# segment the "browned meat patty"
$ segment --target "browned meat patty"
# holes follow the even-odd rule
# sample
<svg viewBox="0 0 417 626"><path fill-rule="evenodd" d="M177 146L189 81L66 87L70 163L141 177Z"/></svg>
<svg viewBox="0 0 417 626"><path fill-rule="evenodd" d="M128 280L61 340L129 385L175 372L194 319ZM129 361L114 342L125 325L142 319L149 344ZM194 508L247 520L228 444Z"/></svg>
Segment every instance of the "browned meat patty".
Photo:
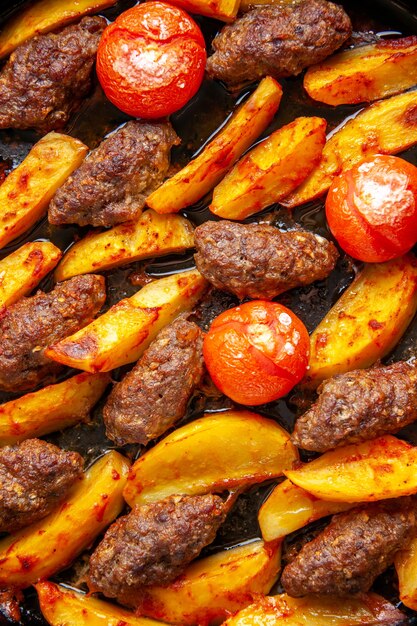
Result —
<svg viewBox="0 0 417 626"><path fill-rule="evenodd" d="M351 23L343 8L325 0L307 0L299 4L286 6L267 6L257 7L236 20L233 24L225 26L212 42L214 54L207 59L207 68L208 76L221 80L231 86L238 86L268 75L276 78L297 75L305 68L323 60L343 44L351 34Z"/></svg>
<svg viewBox="0 0 417 626"><path fill-rule="evenodd" d="M283 232L272 226L264 224L242 224L224 220L217 222L206 222L195 229L195 243L197 251L195 258L197 268L205 278L217 288L231 292L241 299L245 297L271 299L287 290L305 285L327 277L334 267L338 254L334 245L318 235L302 230Z"/></svg>
<svg viewBox="0 0 417 626"><path fill-rule="evenodd" d="M34 128L44 132L64 127L70 116L79 106L83 98L88 94L91 84L91 76L100 37L106 25L106 19L99 17L85 17L77 24L66 27L56 34L38 35L20 46L12 53L0 75L0 128Z"/></svg>
<svg viewBox="0 0 417 626"><path fill-rule="evenodd" d="M409 498L399 498L392 500L366 505L335 515L330 523L316 538L304 545L296 557L283 570L281 582L285 590L289 595L297 597L306 595L310 593L332 595L345 595L368 591L376 577L392 564L395 554L409 541L416 526L415 501Z"/></svg>
<svg viewBox="0 0 417 626"><path fill-rule="evenodd" d="M91 322L102 306L106 297L104 277L96 275L77 276L58 285L49 293L38 292L35 296L22 299L0 313L0 390L16 392L34 388L41 382L49 381L61 370L63 366L45 357L44 351L48 346L70 335Z"/></svg>
<svg viewBox="0 0 417 626"><path fill-rule="evenodd" d="M140 214L147 196L162 183L167 174L170 163L170 148L180 142L170 123L130 121L106 139L94 150L56 193L49 207L49 221L54 224L76 223L80 225L109 226L135 218Z"/></svg>
<svg viewBox="0 0 417 626"><path fill-rule="evenodd" d="M104 408L103 414L107 436L117 444L134 443L146 444L151 440L161 435L179 419L184 416L187 404L194 390L201 380L204 372L202 351L203 335L197 325L181 316L171 324L162 329L140 360L121 382L116 385L110 395Z"/></svg>
<svg viewBox="0 0 417 626"><path fill-rule="evenodd" d="M219 527L226 517L224 505L220 497L209 494L200 496L170 496L158 502L140 507L135 507L130 514L120 518L111 526L90 559L90 589L100 591L108 597L117 598L124 603L131 605L140 587L153 584L166 585L179 576L188 563L196 557L205 546L212 542Z"/></svg>
<svg viewBox="0 0 417 626"><path fill-rule="evenodd" d="M29 525L44 517L49 513L65 498L75 481L80 478L83 472L83 459L78 453L65 451L51 444L39 439L29 439L17 445L0 448L0 532L12 532L19 528Z"/></svg>
<svg viewBox="0 0 417 626"><path fill-rule="evenodd" d="M398 362L392 365L379 366L366 370L356 370L330 378L319 387L319 398L308 411L297 420L292 437L293 444L305 449L320 452L339 446L375 438L383 434L394 433L417 419L417 367L404 362Z"/></svg>

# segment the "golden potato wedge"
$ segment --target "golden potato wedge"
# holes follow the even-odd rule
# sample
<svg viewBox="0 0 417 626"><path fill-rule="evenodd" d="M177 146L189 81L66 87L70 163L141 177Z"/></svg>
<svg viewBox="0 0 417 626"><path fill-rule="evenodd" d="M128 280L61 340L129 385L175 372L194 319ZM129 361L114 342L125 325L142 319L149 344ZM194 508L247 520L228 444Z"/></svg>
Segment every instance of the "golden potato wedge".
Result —
<svg viewBox="0 0 417 626"><path fill-rule="evenodd" d="M272 120L279 106L282 95L282 88L271 76L263 79L257 88L238 110L233 114L231 118L218 134L205 147L202 152L180 171L166 181L147 198L147 205L159 213L172 213L195 203L211 190L222 178L227 171L267 127Z"/></svg>
<svg viewBox="0 0 417 626"><path fill-rule="evenodd" d="M400 599L404 605L414 610L417 610L417 537L413 537L409 544L396 554L395 559L395 566L398 577Z"/></svg>
<svg viewBox="0 0 417 626"><path fill-rule="evenodd" d="M335 176L348 169L373 154L396 154L408 148L417 142L417 90L396 96L383 101L375 103L363 110L354 118L350 119L328 139L323 151L320 163L300 186L279 203L290 209L321 196L326 193Z"/></svg>
<svg viewBox="0 0 417 626"><path fill-rule="evenodd" d="M417 261L411 254L385 263L368 264L343 294L311 335L309 367L305 381L305 385L314 387L329 377L358 368L368 367L384 356L396 345L411 321L417 309Z"/></svg>
<svg viewBox="0 0 417 626"><path fill-rule="evenodd" d="M137 616L121 607L85 594L48 581L42 581L34 585L38 594L40 608L45 619L52 626L162 626L161 622L146 618Z"/></svg>
<svg viewBox="0 0 417 626"><path fill-rule="evenodd" d="M16 16L9 20L0 33L0 58L7 56L20 45L36 35L54 30L64 26L70 22L78 19L87 14L100 11L115 4L118 0L38 0L24 8L22 8Z"/></svg>
<svg viewBox="0 0 417 626"><path fill-rule="evenodd" d="M26 243L6 257L0 260L0 308L9 306L25 295L31 292L39 283L45 275L55 267L63 253L54 245L50 242L40 241Z"/></svg>
<svg viewBox="0 0 417 626"><path fill-rule="evenodd" d="M68 176L80 165L87 152L88 148L80 141L64 134L50 132L37 142L20 165L8 175L6 179L0 187L0 204L2 208L0 219L0 249L30 228L46 211L49 201Z"/></svg>
<svg viewBox="0 0 417 626"><path fill-rule="evenodd" d="M31 437L37 437L69 427L86 418L103 393L110 381L109 374L95 374L81 373L60 383L48 386L35 392L27 394L4 404L0 405L0 445L12 444Z"/></svg>
<svg viewBox="0 0 417 626"><path fill-rule="evenodd" d="M417 35L398 39L382 40L374 44L362 46L344 51L330 57L323 62L308 69L304 78L304 87L309 95L314 99L331 105L352 104L376 100L405 91L417 83Z"/></svg>
<svg viewBox="0 0 417 626"><path fill-rule="evenodd" d="M287 477L298 486L319 498L336 502L368 502L409 495L417 492L417 473L415 469L417 461L417 448L390 435L387 435L374 440L342 447L324 454L310 463L300 465L297 469L283 470Z"/></svg>
<svg viewBox="0 0 417 626"><path fill-rule="evenodd" d="M63 281L76 275L106 270L136 261L152 257L182 252L194 246L193 228L190 222L182 216L176 215L160 215L151 210L146 210L137 221L122 224L103 232L92 232L71 247L62 260L55 273L55 281Z"/></svg>
<svg viewBox="0 0 417 626"><path fill-rule="evenodd" d="M83 478L72 490L66 501L45 518L26 528L0 540L0 585L11 588L24 588L41 579L52 575L70 564L78 554L88 547L92 542L115 518L121 511L124 505L122 491L126 481L129 465L128 460L117 452L112 451L99 459L85 474Z"/></svg>
<svg viewBox="0 0 417 626"><path fill-rule="evenodd" d="M231 490L282 475L284 469L291 467L298 457L297 449L292 445L288 433L275 422L248 411L229 411L222 413L217 413L201 418L178 429L160 442L136 461L131 470L124 494L126 500L130 506L157 501L172 494L201 494Z"/></svg>
<svg viewBox="0 0 417 626"><path fill-rule="evenodd" d="M280 539L314 521L326 516L347 510L353 506L349 503L320 500L308 492L287 480L276 486L259 510L258 521L264 540L268 542Z"/></svg>
<svg viewBox="0 0 417 626"><path fill-rule="evenodd" d="M242 610L238 614L224 622L224 626L270 626L275 625L282 626L375 626L379 624L386 626L402 623L404 614L383 598L372 593L349 598L337 598L333 596L308 596L301 598L293 598L285 594L275 596L260 598L253 604Z"/></svg>
<svg viewBox="0 0 417 626"><path fill-rule="evenodd" d="M269 592L276 580L279 572L281 551L279 542L267 547L262 541L257 541L215 554L192 563L179 578L166 587L150 586L145 588L137 606L138 613L166 622L185 625L218 623L232 613L248 605L256 594Z"/></svg>
<svg viewBox="0 0 417 626"><path fill-rule="evenodd" d="M172 4L176 5L184 9L190 13L206 16L226 22L230 22L235 19L239 8L240 0L173 0Z"/></svg>
<svg viewBox="0 0 417 626"><path fill-rule="evenodd" d="M214 189L212 202L209 208L215 215L232 220L241 220L284 198L300 184L320 162L322 152L326 139L326 121L318 117L299 117L289 124L277 130L243 157Z"/></svg>
<svg viewBox="0 0 417 626"><path fill-rule="evenodd" d="M190 270L154 281L144 287L133 296L120 301L82 330L50 347L46 351L47 357L75 368L93 372L105 372L138 359L154 338L161 328L173 321L181 312L191 310L207 288L207 282L197 270Z"/></svg>

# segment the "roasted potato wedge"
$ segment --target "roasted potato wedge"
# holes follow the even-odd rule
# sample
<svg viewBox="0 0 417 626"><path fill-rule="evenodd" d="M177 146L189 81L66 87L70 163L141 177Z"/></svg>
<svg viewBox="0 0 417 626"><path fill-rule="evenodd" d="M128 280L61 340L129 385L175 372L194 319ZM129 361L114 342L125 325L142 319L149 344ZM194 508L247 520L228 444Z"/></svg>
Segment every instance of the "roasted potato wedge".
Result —
<svg viewBox="0 0 417 626"><path fill-rule="evenodd" d="M144 287L130 298L123 299L87 326L73 335L50 347L46 352L47 356L66 365L91 372L105 372L138 359L162 327L168 324L183 311L191 310L207 288L207 282L197 270L191 270L154 281Z"/></svg>
<svg viewBox="0 0 417 626"><path fill-rule="evenodd" d="M404 614L383 598L372 593L349 598L342 598L319 596L307 596L303 598L293 598L285 594L275 596L260 598L253 604L242 610L238 614L224 622L224 626L270 626L274 625L281 626L375 626L393 626L403 624Z"/></svg>
<svg viewBox="0 0 417 626"><path fill-rule="evenodd" d="M235 489L282 475L284 469L291 467L298 457L297 449L292 445L288 433L273 421L247 411L228 411L207 416L181 427L165 438L134 463L123 495L130 506L157 501L172 494L201 494Z"/></svg>
<svg viewBox="0 0 417 626"><path fill-rule="evenodd" d="M12 444L31 437L37 437L69 427L86 418L103 393L110 381L109 374L95 374L81 373L60 383L48 386L40 390L10 401L0 406L0 445Z"/></svg>
<svg viewBox="0 0 417 626"><path fill-rule="evenodd" d="M45 275L55 267L62 255L61 251L54 245L50 242L40 241L26 243L6 257L0 260L0 308L9 306L32 291L39 283Z"/></svg>
<svg viewBox="0 0 417 626"><path fill-rule="evenodd" d="M60 28L72 21L76 20L89 13L97 12L115 4L117 0L64 0L39 0L20 10L15 17L8 21L0 34L0 58L7 56L20 45L36 35Z"/></svg>
<svg viewBox="0 0 417 626"><path fill-rule="evenodd" d="M375 103L362 111L355 117L349 120L330 137L324 147L320 163L300 186L280 203L289 209L319 197L327 192L335 176L348 169L373 154L395 154L408 148L417 142L417 91L412 91Z"/></svg>
<svg viewBox="0 0 417 626"><path fill-rule="evenodd" d="M78 167L86 155L88 148L78 140L66 135L50 132L37 142L20 165L10 173L0 187L0 205L4 207L0 219L0 249L30 228L46 211L49 201L68 176Z"/></svg>
<svg viewBox="0 0 417 626"><path fill-rule="evenodd" d="M302 464L297 469L284 471L288 478L298 486L319 498L336 502L368 502L409 495L417 492L417 474L415 470L417 459L417 447L389 435L374 440L339 448L324 454L310 463Z"/></svg>
<svg viewBox="0 0 417 626"><path fill-rule="evenodd" d="M51 626L162 626L161 622L137 616L121 607L74 590L63 587L49 581L44 581L35 584L41 610L44 617Z"/></svg>
<svg viewBox="0 0 417 626"><path fill-rule="evenodd" d="M147 198L147 205L159 213L172 213L195 203L211 190L222 178L227 171L267 127L272 120L279 106L282 95L282 90L279 84L271 77L264 78L255 91L233 115L221 131L207 145L200 154L176 174L165 182Z"/></svg>
<svg viewBox="0 0 417 626"><path fill-rule="evenodd" d="M70 564L76 556L90 545L97 535L109 525L121 511L124 505L122 491L126 481L129 465L128 460L117 452L111 451L96 462L85 474L83 480L76 484L68 498L56 510L40 521L0 540L0 585L10 588L24 588L43 578L47 578Z"/></svg>
<svg viewBox="0 0 417 626"><path fill-rule="evenodd" d="M328 515L334 514L349 509L353 505L346 503L321 500L286 479L275 488L261 507L258 514L258 520L264 540L268 542L280 539L312 522Z"/></svg>
<svg viewBox="0 0 417 626"><path fill-rule="evenodd" d="M417 309L417 262L413 256L408 255L388 262L365 265L364 269L343 294L311 335L309 369L304 384L314 387L329 377L358 368L368 367L388 353L400 339L411 321Z"/></svg>
<svg viewBox="0 0 417 626"><path fill-rule="evenodd" d="M273 133L243 157L214 189L212 202L209 208L215 214L226 219L241 220L284 198L300 184L320 162L322 151L326 141L326 121L318 117L300 117Z"/></svg>
<svg viewBox="0 0 417 626"><path fill-rule="evenodd" d="M55 281L63 281L76 275L106 270L136 261L152 257L182 252L194 246L193 228L190 222L182 216L176 215L167 215L161 216L151 210L146 210L137 221L122 224L103 232L92 232L71 247L60 263L55 273Z"/></svg>
<svg viewBox="0 0 417 626"><path fill-rule="evenodd" d="M240 0L173 0L172 4L174 4L193 14L202 15L226 22L230 22L235 19L239 8Z"/></svg>
<svg viewBox="0 0 417 626"><path fill-rule="evenodd" d="M307 92L313 99L332 105L352 104L376 100L405 91L417 83L417 35L398 39L382 40L374 44L362 46L344 51L330 57L323 62L308 69L304 78L304 86Z"/></svg>
<svg viewBox="0 0 417 626"><path fill-rule="evenodd" d="M218 623L232 613L239 610L250 603L255 595L268 593L275 582L280 568L281 549L278 543L267 546L260 540L215 554L192 563L179 578L166 587L149 586L144 590L137 608L139 613L171 623L186 625Z"/></svg>
<svg viewBox="0 0 417 626"><path fill-rule="evenodd" d="M402 550L397 553L395 557L395 566L398 577L400 599L404 605L414 610L417 610L417 537L413 537L410 543Z"/></svg>

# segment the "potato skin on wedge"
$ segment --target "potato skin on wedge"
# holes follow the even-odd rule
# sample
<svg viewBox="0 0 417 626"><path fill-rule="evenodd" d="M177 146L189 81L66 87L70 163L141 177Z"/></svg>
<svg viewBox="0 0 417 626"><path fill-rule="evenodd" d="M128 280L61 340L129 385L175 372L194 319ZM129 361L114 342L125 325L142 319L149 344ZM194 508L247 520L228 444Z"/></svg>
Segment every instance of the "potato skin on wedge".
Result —
<svg viewBox="0 0 417 626"><path fill-rule="evenodd" d="M147 210L137 221L125 223L103 232L91 232L86 237L75 243L65 255L55 272L55 280L58 282L79 274L102 271L140 260L152 257L184 252L194 246L193 228L190 222L180 215L171 215L161 216L151 210Z"/></svg>
<svg viewBox="0 0 417 626"><path fill-rule="evenodd" d="M170 623L189 625L198 624L206 624L224 619L229 615L247 605L259 594L268 593L277 578L280 567L281 548L279 543L267 545L258 540L251 543L226 550L199 560L190 565L183 574L167 587L157 586L145 587L141 595L136 599L137 611L141 614Z"/></svg>
<svg viewBox="0 0 417 626"><path fill-rule="evenodd" d="M82 330L48 348L46 354L51 359L76 368L91 372L106 372L125 364L137 360L162 328L172 321L182 312L191 310L207 288L208 283L197 270L191 270L156 280L145 286L132 297L120 301Z"/></svg>
<svg viewBox="0 0 417 626"><path fill-rule="evenodd" d="M110 381L110 376L106 374L97 374L81 373L58 384L48 386L0 405L0 445L12 444L31 437L37 437L69 427L86 418L91 410L103 393Z"/></svg>
<svg viewBox="0 0 417 626"><path fill-rule="evenodd" d="M176 212L198 201L218 183L226 172L267 127L273 118L279 106L282 95L282 88L272 77L264 78L253 93L233 115L228 122L198 156L176 174L170 178L147 198L147 205L159 213L169 213Z"/></svg>
<svg viewBox="0 0 417 626"><path fill-rule="evenodd" d="M161 622L137 616L127 610L84 593L75 591L49 581L42 581L34 585L38 594L39 602L43 616L51 626L160 626Z"/></svg>
<svg viewBox="0 0 417 626"><path fill-rule="evenodd" d="M121 511L124 505L122 491L126 481L129 465L128 460L117 452L112 451L99 459L84 475L84 479L75 486L70 495L56 510L39 522L0 540L0 585L13 588L24 588L41 579L52 575L70 564L77 555L89 546L95 538Z"/></svg>
<svg viewBox="0 0 417 626"><path fill-rule="evenodd" d="M374 44L362 46L333 55L321 63L308 69L304 78L304 87L309 95L314 99L330 105L355 104L364 101L368 102L405 91L417 83L417 36L404 37L406 38L382 40Z"/></svg>
<svg viewBox="0 0 417 626"><path fill-rule="evenodd" d="M417 474L415 470L417 459L417 448L390 435L387 435L374 440L342 447L324 454L310 463L301 464L296 469L284 471L285 475L294 483L318 498L335 502L369 502L410 495L417 493Z"/></svg>
<svg viewBox="0 0 417 626"><path fill-rule="evenodd" d="M410 609L417 610L417 538L415 535L409 544L397 553L394 561L398 579L400 600Z"/></svg>
<svg viewBox="0 0 417 626"><path fill-rule="evenodd" d="M48 204L55 192L72 172L80 165L86 154L88 149L82 142L69 136L54 132L50 132L37 142L20 165L9 174L0 188L0 205L7 208L0 217L0 249L30 228L46 212Z"/></svg>
<svg viewBox="0 0 417 626"><path fill-rule="evenodd" d="M368 367L387 354L398 342L414 316L417 309L417 261L411 254L383 263L368 264L351 284L310 336L310 353L309 368L305 381L308 386L315 387L325 379L355 369Z"/></svg>
<svg viewBox="0 0 417 626"><path fill-rule="evenodd" d="M209 208L215 215L232 220L241 220L284 198L300 184L319 163L325 142L326 121L318 117L300 117L273 133L244 156L214 189L212 202Z"/></svg>
<svg viewBox="0 0 417 626"><path fill-rule="evenodd" d="M254 603L226 621L223 626L268 626L273 624L279 626L378 626L404 626L405 615L382 597L371 593L349 598L307 596L303 598L293 598L285 594L261 598Z"/></svg>
<svg viewBox="0 0 417 626"><path fill-rule="evenodd" d="M0 261L0 311L2 307L9 306L32 291L49 271L53 269L60 259L62 255L60 249L50 242L38 241L26 243L16 250Z"/></svg>
<svg viewBox="0 0 417 626"><path fill-rule="evenodd" d="M289 434L275 422L248 411L229 411L224 413L217 413L204 417L179 428L138 459L132 467L124 493L124 497L130 506L153 502L172 494L190 494L219 493L260 482L283 474L283 470L291 467L298 458L297 449L291 444Z"/></svg>
<svg viewBox="0 0 417 626"><path fill-rule="evenodd" d="M355 117L349 120L330 137L324 147L320 163L300 186L288 196L279 202L287 208L293 208L323 195L329 188L335 176L374 154L396 154L408 148L417 142L417 91L398 95L374 104L364 109Z"/></svg>

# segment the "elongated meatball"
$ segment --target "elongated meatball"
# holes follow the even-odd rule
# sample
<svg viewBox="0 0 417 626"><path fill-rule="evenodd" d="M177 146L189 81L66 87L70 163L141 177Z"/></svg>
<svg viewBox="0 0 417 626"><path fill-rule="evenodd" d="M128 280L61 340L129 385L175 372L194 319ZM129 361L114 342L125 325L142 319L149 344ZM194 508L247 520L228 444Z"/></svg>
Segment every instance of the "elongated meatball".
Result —
<svg viewBox="0 0 417 626"><path fill-rule="evenodd" d="M43 352L48 346L72 334L92 321L106 299L104 278L97 275L78 276L59 284L49 293L38 292L35 296L22 299L0 313L0 389L6 391L21 391L33 388L41 382L50 381L62 369L61 365L47 358Z"/></svg>
<svg viewBox="0 0 417 626"><path fill-rule="evenodd" d="M107 436L120 446L126 443L136 443L147 444L150 440L159 436L185 414L187 404L195 388L202 379L204 369L202 351L203 335L197 325L181 316L171 324L162 329L140 360L121 382L116 385L109 396L103 412Z"/></svg>
<svg viewBox="0 0 417 626"><path fill-rule="evenodd" d="M335 376L322 383L318 390L319 398L308 411L297 420L292 437L293 444L305 449L320 452L339 446L375 438L383 434L394 433L417 419L417 367L404 362L398 362L392 365L374 367L367 370L358 370Z"/></svg>
<svg viewBox="0 0 417 626"><path fill-rule="evenodd" d="M58 189L49 207L49 221L54 224L62 224L75 223L79 225L110 226L133 219L139 215L148 195L161 184L167 174L170 163L170 149L180 141L169 123L131 121L111 135L92 151L78 169L67 179L62 187Z"/></svg>
<svg viewBox="0 0 417 626"><path fill-rule="evenodd" d="M135 604L135 595L142 586L155 584L166 585L176 578L191 560L198 556L203 547L212 542L219 527L225 518L225 507L220 497L209 494L200 496L171 496L155 503L134 508L131 513L117 520L109 529L90 559L90 589L100 591L108 597L117 598L126 604Z"/></svg>
<svg viewBox="0 0 417 626"><path fill-rule="evenodd" d="M323 60L342 45L352 33L350 19L341 7L325 0L306 0L289 6L275 5L258 7L247 13L232 24L225 26L212 42L214 54L207 59L207 71L210 77L219 79L231 86L237 86L268 75L276 78L297 75L305 68Z"/></svg>
<svg viewBox="0 0 417 626"><path fill-rule="evenodd" d="M71 115L79 106L90 89L92 71L101 34L106 26L106 19L99 17L85 17L77 24L66 27L56 34L38 35L18 47L11 55L0 75L0 128L33 128L46 132L50 130L63 128Z"/></svg>
<svg viewBox="0 0 417 626"><path fill-rule="evenodd" d="M335 246L321 236L302 230L283 232L272 226L264 224L242 224L223 220L219 222L206 222L195 229L195 243L197 251L195 258L198 269L204 277L217 288L231 292L241 299L246 297L253 298L271 299L287 290L309 284L317 280L324 279L333 269L338 256Z"/></svg>
<svg viewBox="0 0 417 626"><path fill-rule="evenodd" d="M51 444L39 439L29 439L17 445L0 448L0 532L11 532L28 525L44 517L54 509L66 496L76 480L81 477L83 470L83 459L78 453L65 451Z"/></svg>
<svg viewBox="0 0 417 626"><path fill-rule="evenodd" d="M368 591L376 577L392 564L396 553L405 546L411 537L416 525L415 501L410 498L398 498L393 500L366 505L335 515L330 523L316 538L304 545L296 557L283 570L281 582L285 590L289 595L297 597L312 593L338 596Z"/></svg>

